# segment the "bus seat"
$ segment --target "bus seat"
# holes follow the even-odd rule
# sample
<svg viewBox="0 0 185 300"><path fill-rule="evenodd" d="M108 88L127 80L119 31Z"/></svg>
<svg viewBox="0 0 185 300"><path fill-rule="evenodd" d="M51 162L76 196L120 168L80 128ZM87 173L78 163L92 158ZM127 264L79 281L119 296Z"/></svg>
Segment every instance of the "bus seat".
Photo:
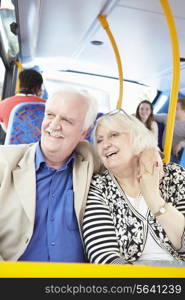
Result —
<svg viewBox="0 0 185 300"><path fill-rule="evenodd" d="M163 139L164 125L163 123L159 122L157 122L158 128L158 147L159 147L162 152L163 150L162 141Z"/></svg>
<svg viewBox="0 0 185 300"><path fill-rule="evenodd" d="M184 147L181 151L181 152L179 156L179 160L178 164L182 166L183 167L185 167L185 149Z"/></svg>
<svg viewBox="0 0 185 300"><path fill-rule="evenodd" d="M35 142L39 140L41 135L41 126L44 115L45 108L45 104L41 102L24 102L26 103L21 103L15 106L10 115L5 141L4 145L11 144L25 144Z"/></svg>

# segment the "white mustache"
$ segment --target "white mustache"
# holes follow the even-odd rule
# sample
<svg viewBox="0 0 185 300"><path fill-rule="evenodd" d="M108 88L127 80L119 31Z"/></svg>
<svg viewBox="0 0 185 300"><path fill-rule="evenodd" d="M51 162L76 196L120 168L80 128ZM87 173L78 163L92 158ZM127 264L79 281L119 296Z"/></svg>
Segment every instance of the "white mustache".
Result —
<svg viewBox="0 0 185 300"><path fill-rule="evenodd" d="M64 138L64 136L61 131L55 130L51 128L47 128L46 131L47 132L52 136L56 137L60 137Z"/></svg>

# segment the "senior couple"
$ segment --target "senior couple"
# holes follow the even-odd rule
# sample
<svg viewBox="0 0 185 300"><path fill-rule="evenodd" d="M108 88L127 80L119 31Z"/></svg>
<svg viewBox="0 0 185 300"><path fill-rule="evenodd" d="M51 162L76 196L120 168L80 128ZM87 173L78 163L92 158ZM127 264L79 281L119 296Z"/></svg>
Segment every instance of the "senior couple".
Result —
<svg viewBox="0 0 185 300"><path fill-rule="evenodd" d="M175 163L162 164L155 139L149 130L136 118L128 115L122 110L117 110L104 115L97 120L94 131L94 147L84 140L97 115L97 104L95 99L85 91L67 90L58 91L46 101L45 114L42 125L40 142L31 144L0 146L0 260L7 261L83 262L87 262L99 264L109 264L146 263L152 261L183 262L185 258L185 169Z"/></svg>

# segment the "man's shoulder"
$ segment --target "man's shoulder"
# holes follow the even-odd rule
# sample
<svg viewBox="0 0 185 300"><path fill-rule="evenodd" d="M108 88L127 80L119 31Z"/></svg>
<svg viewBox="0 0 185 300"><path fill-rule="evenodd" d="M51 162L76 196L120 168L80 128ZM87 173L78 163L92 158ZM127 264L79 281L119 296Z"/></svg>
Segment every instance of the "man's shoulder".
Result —
<svg viewBox="0 0 185 300"><path fill-rule="evenodd" d="M17 161L21 160L24 156L25 154L29 152L33 149L33 151L36 147L36 143L31 143L33 144L28 144L10 145L1 145L0 148L0 161L8 161L8 163L10 163L16 160Z"/></svg>
<svg viewBox="0 0 185 300"><path fill-rule="evenodd" d="M100 165L100 162L97 154L93 145L87 141L81 141L76 148L75 152L80 161L88 161L89 163L93 163L94 165L95 170L99 169Z"/></svg>
<svg viewBox="0 0 185 300"><path fill-rule="evenodd" d="M96 155L94 149L93 145L91 144L87 141L83 141L79 143L75 150L75 154L76 152L77 156L81 156L82 160L89 160L90 158L95 156Z"/></svg>
<svg viewBox="0 0 185 300"><path fill-rule="evenodd" d="M93 149L93 145L89 142L85 140L81 142L77 145L76 150L76 152L80 152L84 150L92 152L90 151L94 151L91 149Z"/></svg>

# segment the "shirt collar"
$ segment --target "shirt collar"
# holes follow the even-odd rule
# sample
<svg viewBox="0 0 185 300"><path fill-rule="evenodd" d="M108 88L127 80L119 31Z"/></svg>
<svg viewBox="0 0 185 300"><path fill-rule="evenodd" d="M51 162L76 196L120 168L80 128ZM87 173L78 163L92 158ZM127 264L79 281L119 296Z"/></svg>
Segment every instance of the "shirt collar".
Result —
<svg viewBox="0 0 185 300"><path fill-rule="evenodd" d="M47 165L47 163L46 162L40 146L40 142L38 142L36 147L35 160L35 167L36 171L40 168L41 164L43 164ZM76 157L75 153L73 152L69 157L67 160L64 164L65 165L60 166L60 168L58 168L58 172L59 171L66 169L69 165L73 163Z"/></svg>
<svg viewBox="0 0 185 300"><path fill-rule="evenodd" d="M33 94L27 94L21 93L17 93L16 96L37 96Z"/></svg>

